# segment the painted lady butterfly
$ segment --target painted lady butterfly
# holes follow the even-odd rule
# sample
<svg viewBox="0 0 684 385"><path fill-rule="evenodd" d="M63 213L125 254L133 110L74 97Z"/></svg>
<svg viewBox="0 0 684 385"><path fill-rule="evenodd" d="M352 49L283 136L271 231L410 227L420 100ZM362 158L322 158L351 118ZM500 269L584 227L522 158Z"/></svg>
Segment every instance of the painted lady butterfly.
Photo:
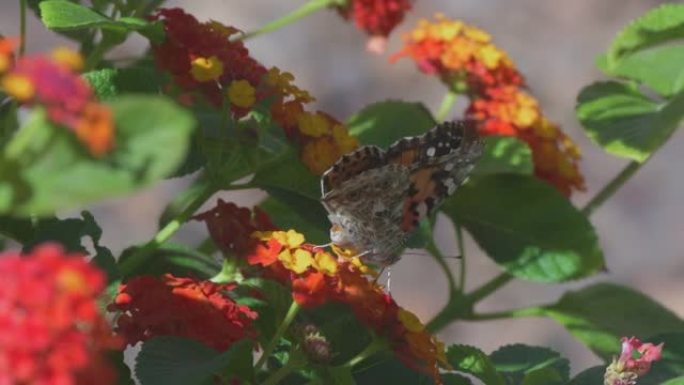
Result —
<svg viewBox="0 0 684 385"><path fill-rule="evenodd" d="M376 146L364 146L342 157L324 173L321 180L322 202L328 212L331 225L330 235L332 244L354 251L366 262L384 266L395 263L399 258L408 236L429 213L448 196L454 193L467 176L482 153L483 144L472 121L458 121L440 124L421 136L403 138L394 143L385 151Z"/></svg>

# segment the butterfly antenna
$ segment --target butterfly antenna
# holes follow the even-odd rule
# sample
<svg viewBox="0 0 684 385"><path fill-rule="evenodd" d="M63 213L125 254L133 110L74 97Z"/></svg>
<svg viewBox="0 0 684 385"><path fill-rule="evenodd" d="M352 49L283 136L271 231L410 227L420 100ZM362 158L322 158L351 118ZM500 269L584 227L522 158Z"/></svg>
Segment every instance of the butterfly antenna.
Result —
<svg viewBox="0 0 684 385"><path fill-rule="evenodd" d="M323 249L328 247L332 245L334 243L330 242L325 244L319 245L313 245L314 250L315 249L319 248Z"/></svg>
<svg viewBox="0 0 684 385"><path fill-rule="evenodd" d="M408 251L403 254L406 255L413 255L428 256L430 255L427 251L423 250L418 250L416 251ZM462 255L444 255L446 256L442 256L442 258L447 259L462 259Z"/></svg>

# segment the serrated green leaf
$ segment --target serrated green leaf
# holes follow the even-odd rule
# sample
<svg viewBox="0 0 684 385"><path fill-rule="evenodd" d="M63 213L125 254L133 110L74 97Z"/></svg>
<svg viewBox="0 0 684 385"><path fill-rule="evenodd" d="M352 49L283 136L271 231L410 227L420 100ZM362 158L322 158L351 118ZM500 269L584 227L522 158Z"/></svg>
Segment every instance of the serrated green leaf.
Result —
<svg viewBox="0 0 684 385"><path fill-rule="evenodd" d="M162 80L158 70L153 68L141 67L133 67L117 69L109 68L84 73L83 77L88 81L100 100L110 100L124 93L148 93L152 94L159 93Z"/></svg>
<svg viewBox="0 0 684 385"><path fill-rule="evenodd" d="M457 371L463 372L474 376L481 380L486 385L501 385L505 384L503 377L499 374L487 355L480 350L472 346L462 345L450 345L446 352L447 359L450 365Z"/></svg>
<svg viewBox="0 0 684 385"><path fill-rule="evenodd" d="M359 112L348 118L346 124L351 135L356 136L363 144L374 145L386 148L395 141L404 137L423 134L436 124L429 110L421 103L390 100L376 103L367 106Z"/></svg>
<svg viewBox="0 0 684 385"><path fill-rule="evenodd" d="M611 67L617 64L623 55L658 44L671 40L684 37L684 4L664 4L649 11L632 22L623 29L614 39L608 52L608 62Z"/></svg>
<svg viewBox="0 0 684 385"><path fill-rule="evenodd" d="M515 173L531 175L534 168L531 151L527 144L520 140L514 137L496 136L489 136L484 138L485 142L485 146L483 154L476 164L471 173L473 175L481 175L501 173Z"/></svg>
<svg viewBox="0 0 684 385"><path fill-rule="evenodd" d="M583 371L578 374L567 383L567 385L597 385L603 383L606 366L594 366Z"/></svg>
<svg viewBox="0 0 684 385"><path fill-rule="evenodd" d="M678 45L669 45L659 46L640 51L626 56L619 61L613 68L609 69L607 73L613 76L629 78L630 79L646 85L664 97L670 97L684 91L684 45L680 44Z"/></svg>
<svg viewBox="0 0 684 385"><path fill-rule="evenodd" d="M244 340L234 343L227 351L220 353L193 340L176 337L167 336L152 338L144 343L140 352L136 359L135 373L142 385L202 385L215 374L229 374L238 378L249 380L253 377L252 370L252 342Z"/></svg>
<svg viewBox="0 0 684 385"><path fill-rule="evenodd" d="M578 103L576 111L578 118L585 128L589 137L608 152L614 155L631 159L641 162L645 161L653 151L660 147L681 124L684 117L684 92L678 94L668 101L657 102L644 95L636 89L625 84L611 81L611 82L596 83L584 88L578 97Z"/></svg>
<svg viewBox="0 0 684 385"><path fill-rule="evenodd" d="M672 332L684 332L684 321L678 317L669 310L645 295L629 288L611 284L602 283L589 286L580 290L566 293L556 304L545 307L543 313L562 325L576 338L605 360L609 360L613 356L618 354L620 350L620 338L634 336L646 340L657 334Z"/></svg>
<svg viewBox="0 0 684 385"><path fill-rule="evenodd" d="M154 96L124 96L110 103L114 116L116 131L115 149L103 159L96 159L89 155L69 130L49 124L42 110L35 110L28 122L9 143L0 162L0 211L17 215L47 215L58 209L75 208L94 201L132 191L150 184L165 177L175 170L187 151L189 137L194 125L193 117L166 98Z"/></svg>
<svg viewBox="0 0 684 385"><path fill-rule="evenodd" d="M578 211L564 196L551 186L531 176L508 174L497 174L481 177L474 177L443 205L442 210L457 223L465 227L479 245L496 262L508 272L520 278L540 282L560 282L588 276L603 268L603 255L599 247L596 233L587 218Z"/></svg>
<svg viewBox="0 0 684 385"><path fill-rule="evenodd" d="M561 357L559 353L544 347L531 346L520 344L515 344L502 347L490 354L490 359L498 372L506 378L508 383L519 384L527 374L540 369L548 368L552 368L560 380L567 381L569 377L570 365L567 359Z"/></svg>

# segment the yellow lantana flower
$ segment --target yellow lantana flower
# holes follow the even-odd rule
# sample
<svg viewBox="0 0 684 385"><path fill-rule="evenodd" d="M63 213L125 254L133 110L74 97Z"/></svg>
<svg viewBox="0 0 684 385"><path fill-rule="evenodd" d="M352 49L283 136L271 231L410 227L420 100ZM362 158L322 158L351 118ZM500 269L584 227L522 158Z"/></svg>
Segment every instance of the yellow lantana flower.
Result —
<svg viewBox="0 0 684 385"><path fill-rule="evenodd" d="M255 89L247 80L239 80L231 82L228 88L228 97L232 105L244 108L248 108L252 106L256 100Z"/></svg>
<svg viewBox="0 0 684 385"><path fill-rule="evenodd" d="M222 75L224 70L222 62L215 56L209 57L198 57L192 60L190 72L193 78L199 82L205 82L217 79Z"/></svg>

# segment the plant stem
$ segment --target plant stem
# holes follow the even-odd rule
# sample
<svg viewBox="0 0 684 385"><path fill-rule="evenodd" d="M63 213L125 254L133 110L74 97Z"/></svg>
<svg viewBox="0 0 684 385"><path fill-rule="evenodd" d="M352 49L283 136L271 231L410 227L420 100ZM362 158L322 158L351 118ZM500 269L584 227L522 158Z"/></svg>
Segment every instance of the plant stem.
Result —
<svg viewBox="0 0 684 385"><path fill-rule="evenodd" d="M277 384L289 374L295 370L300 366L300 361L295 359L291 355L287 362L283 366L279 368L263 382L261 385L273 385Z"/></svg>
<svg viewBox="0 0 684 385"><path fill-rule="evenodd" d="M27 0L20 0L20 30L19 55L20 57L24 55L26 46L26 16Z"/></svg>
<svg viewBox="0 0 684 385"><path fill-rule="evenodd" d="M436 115L436 119L438 123L444 121L455 103L457 94L452 91L448 91L443 98L437 113Z"/></svg>
<svg viewBox="0 0 684 385"><path fill-rule="evenodd" d="M466 297L469 302L474 304L478 302L491 294L512 280L513 276L505 272L503 272L478 288L467 294Z"/></svg>
<svg viewBox="0 0 684 385"><path fill-rule="evenodd" d="M338 0L310 0L299 8L288 14L280 18L270 22L258 29L244 34L240 38L240 40L246 40L262 34L272 32L296 21L321 9L343 4L345 2Z"/></svg>
<svg viewBox="0 0 684 385"><path fill-rule="evenodd" d="M455 228L456 232L457 244L460 260L460 266L458 286L458 291L463 292L465 287L466 273L466 257L463 236L463 231L462 226L456 224Z"/></svg>
<svg viewBox="0 0 684 385"><path fill-rule="evenodd" d="M596 194L585 206L582 210L582 213L589 216L624 185L640 168L642 166L646 163L647 160L640 163L636 161L632 161L617 175Z"/></svg>
<svg viewBox="0 0 684 385"><path fill-rule="evenodd" d="M447 279L450 296L457 291L457 286L456 286L454 277L449 265L444 257L435 244L431 233L431 238L426 245L425 249L432 255L443 271Z"/></svg>
<svg viewBox="0 0 684 385"><path fill-rule="evenodd" d="M436 333L457 319L471 319L473 305L477 302L495 291L510 281L513 277L506 273L503 273L468 294L464 295L459 292L451 293L448 303L444 307L432 320L428 322L427 327L431 332Z"/></svg>
<svg viewBox="0 0 684 385"><path fill-rule="evenodd" d="M528 317L541 316L545 314L543 306L532 306L523 308L504 311L499 312L485 313L480 314L474 313L466 316L462 319L469 320L492 320L508 318L515 318Z"/></svg>
<svg viewBox="0 0 684 385"><path fill-rule="evenodd" d="M262 355L257 362L255 366L255 370L259 370L266 362L268 358L276 347L280 339L289 327L291 323L299 312L300 308L296 301L292 301L292 303L286 315L276 331L273 337L266 347L265 347Z"/></svg>
<svg viewBox="0 0 684 385"><path fill-rule="evenodd" d="M132 255L121 262L119 266L121 274L125 277L131 274L148 259L152 252L169 239L194 213L203 203L213 195L216 190L212 184L206 183L204 188L198 191L194 199L177 215L171 220L161 229L157 233L155 237L142 246Z"/></svg>
<svg viewBox="0 0 684 385"><path fill-rule="evenodd" d="M365 349L349 360L349 361L342 365L342 367L351 368L360 363L366 359L384 348L384 342L380 339L374 336L374 339L367 345Z"/></svg>

